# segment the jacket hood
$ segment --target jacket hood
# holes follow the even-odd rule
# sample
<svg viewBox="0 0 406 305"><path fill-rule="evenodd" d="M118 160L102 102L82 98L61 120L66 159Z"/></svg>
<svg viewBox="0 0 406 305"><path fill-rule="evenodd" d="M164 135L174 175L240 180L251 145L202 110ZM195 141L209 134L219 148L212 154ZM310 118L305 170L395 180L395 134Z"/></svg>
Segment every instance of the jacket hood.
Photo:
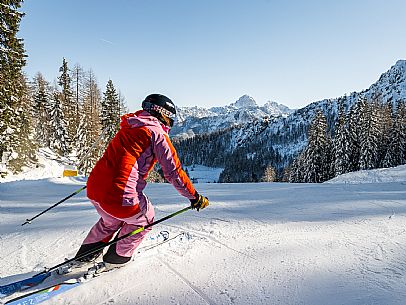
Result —
<svg viewBox="0 0 406 305"><path fill-rule="evenodd" d="M129 113L122 116L121 119L120 127L123 128L131 128L147 126L154 127L160 127L164 132L169 133L170 129L170 128L161 123L159 120L146 111L144 110L140 110L134 113Z"/></svg>

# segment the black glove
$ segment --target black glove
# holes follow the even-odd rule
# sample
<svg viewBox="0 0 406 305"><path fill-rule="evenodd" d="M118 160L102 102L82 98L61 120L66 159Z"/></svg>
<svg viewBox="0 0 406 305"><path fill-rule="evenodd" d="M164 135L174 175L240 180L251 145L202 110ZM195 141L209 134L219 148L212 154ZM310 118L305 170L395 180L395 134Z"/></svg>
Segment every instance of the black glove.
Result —
<svg viewBox="0 0 406 305"><path fill-rule="evenodd" d="M198 212L201 209L203 209L209 205L209 203L208 198L201 195L197 192L195 194L195 199L190 199L191 204L192 208L193 209L197 209Z"/></svg>

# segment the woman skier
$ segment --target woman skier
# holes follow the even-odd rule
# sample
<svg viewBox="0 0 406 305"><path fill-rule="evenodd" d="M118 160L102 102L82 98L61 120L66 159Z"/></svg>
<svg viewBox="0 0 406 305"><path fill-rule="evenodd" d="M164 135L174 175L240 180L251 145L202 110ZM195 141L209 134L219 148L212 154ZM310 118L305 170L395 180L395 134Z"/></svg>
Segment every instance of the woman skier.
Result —
<svg viewBox="0 0 406 305"><path fill-rule="evenodd" d="M75 257L79 257L88 252L110 241L118 231L117 238L152 222L154 218L154 209L151 203L143 191L146 185L146 177L156 162L160 163L166 180L172 184L180 194L189 199L193 208L202 209L208 206L208 199L197 192L188 177L182 169L175 149L168 136L168 132L173 125L176 114L175 106L171 100L164 95L152 94L145 98L142 104L142 110L122 116L119 130L108 146L102 157L98 161L89 176L87 184L87 196L95 207L100 217L99 221L94 225L83 242ZM149 229L111 245L103 257L105 270L121 266L130 261L135 250L141 242ZM77 261L84 262L94 261L104 250L100 250Z"/></svg>

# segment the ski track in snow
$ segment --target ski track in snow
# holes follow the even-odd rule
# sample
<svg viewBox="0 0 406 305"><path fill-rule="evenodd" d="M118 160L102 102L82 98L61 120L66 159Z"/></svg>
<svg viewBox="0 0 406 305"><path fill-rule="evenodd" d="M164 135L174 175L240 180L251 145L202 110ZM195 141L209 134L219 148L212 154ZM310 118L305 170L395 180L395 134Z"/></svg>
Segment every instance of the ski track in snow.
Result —
<svg viewBox="0 0 406 305"><path fill-rule="evenodd" d="M198 236L208 239L219 245L224 247L235 252L245 256L251 259L256 260L256 258L243 252L233 248L224 243L217 240L215 238L195 229L191 229L191 228L186 229L186 228L168 224L167 227L178 228L176 229L186 230L190 232L192 232Z"/></svg>
<svg viewBox="0 0 406 305"><path fill-rule="evenodd" d="M196 286L194 285L185 277L178 271L161 258L158 257L157 259L166 267L172 272L177 275L180 279L203 299L207 304L212 305L216 305L216 303L212 300L200 289Z"/></svg>
<svg viewBox="0 0 406 305"><path fill-rule="evenodd" d="M103 305L120 304L221 304L238 305L242 304L309 305L403 305L406 295L406 190L402 181L376 184L324 184L320 185L271 183L251 184L197 184L196 188L210 199L211 206L201 212L189 211L157 226L149 235L168 229L172 237L181 232L187 232L184 236L152 249L135 255L134 260L129 266L90 281L43 304L86 304ZM90 228L99 217L83 193L42 216L29 225L20 227L24 221L78 188L78 184L75 180L46 179L29 182L17 181L0 184L0 284L40 271L44 266L50 267L73 256ZM183 208L189 202L178 195L170 184L151 184L145 191L155 205L156 219ZM154 244L147 236L141 247Z"/></svg>

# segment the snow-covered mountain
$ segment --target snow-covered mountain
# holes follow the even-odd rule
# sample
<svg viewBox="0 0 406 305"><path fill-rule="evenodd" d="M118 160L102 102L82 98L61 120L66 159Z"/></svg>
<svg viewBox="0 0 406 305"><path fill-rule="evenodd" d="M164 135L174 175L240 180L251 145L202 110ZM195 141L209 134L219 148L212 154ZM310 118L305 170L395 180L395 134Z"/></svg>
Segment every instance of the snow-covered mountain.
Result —
<svg viewBox="0 0 406 305"><path fill-rule="evenodd" d="M287 115L262 117L258 116L249 122L234 127L215 135L208 137L203 136L195 139L193 144L197 144L200 150L215 147L216 160L222 160L226 161L238 156L232 155L237 152L253 158L260 153L263 159L268 158L268 152L272 152L277 160L276 168L280 170L289 164L292 160L303 148L307 142L307 130L317 110L322 110L330 127L334 126L338 113L339 104L343 104L347 110L358 101L361 96L370 100L377 98L384 103L391 102L395 108L399 101L406 101L406 60L399 60L373 84L367 89L360 92L354 92L348 95L332 99L326 99L312 103L305 107L294 111ZM196 153L192 147L182 150L185 146L180 145L180 154L187 163L199 163L210 166L215 160L210 159L213 152L205 151L205 157L190 155ZM221 167L228 166L218 161L214 166Z"/></svg>
<svg viewBox="0 0 406 305"><path fill-rule="evenodd" d="M258 140L257 136L269 137L276 134L282 135L283 134L288 135L299 129L306 131L317 110L322 110L326 116L330 126L335 122L338 114L338 107L341 102L347 110L362 97L372 100L375 96L384 103L391 102L395 108L399 101L406 101L406 60L400 60L386 72L383 73L377 82L373 84L367 89L360 92L354 92L348 95L332 99L326 99L312 103L306 107L296 110L286 117L282 117L257 121L246 124L237 130L233 143L234 147L241 145L254 139ZM286 151L297 151L291 145L302 147L306 139L306 133L298 137L300 143L285 143L290 147Z"/></svg>
<svg viewBox="0 0 406 305"><path fill-rule="evenodd" d="M294 111L283 105L270 101L260 107L253 98L247 95L244 95L233 103L222 107L213 107L208 109L200 107L181 107L177 109L177 121L171 132L171 136L184 137L189 137L198 134L211 132L242 124L252 122L253 120L268 117L285 117Z"/></svg>
<svg viewBox="0 0 406 305"><path fill-rule="evenodd" d="M406 60L398 60L395 65L391 67L391 69L386 72L382 74L378 81L372 85L366 90L362 92L367 98L371 98L375 95L379 95L385 102L395 102L401 100L406 100Z"/></svg>
<svg viewBox="0 0 406 305"><path fill-rule="evenodd" d="M338 108L337 106L338 102L342 102L348 108L356 102L360 96L365 96L368 100L378 96L384 102L393 102L395 105L398 100L406 100L406 60L400 60L386 72L383 73L377 82L373 84L367 89L360 92L353 92L348 95L333 99L326 99L314 102L307 106L297 110L293 110L288 107L273 101L269 101L260 107L253 98L245 94L235 102L223 107L213 107L208 109L200 107L179 107L177 121L171 132L171 136L182 137L186 137L204 133L212 132L231 127L241 128L242 123L246 125L243 129L258 128L254 125L259 124L258 120L263 120L272 122L273 128L275 123L286 125L295 124L308 124L317 109L323 109L326 115L332 115L336 117ZM243 134L240 135L245 138Z"/></svg>

